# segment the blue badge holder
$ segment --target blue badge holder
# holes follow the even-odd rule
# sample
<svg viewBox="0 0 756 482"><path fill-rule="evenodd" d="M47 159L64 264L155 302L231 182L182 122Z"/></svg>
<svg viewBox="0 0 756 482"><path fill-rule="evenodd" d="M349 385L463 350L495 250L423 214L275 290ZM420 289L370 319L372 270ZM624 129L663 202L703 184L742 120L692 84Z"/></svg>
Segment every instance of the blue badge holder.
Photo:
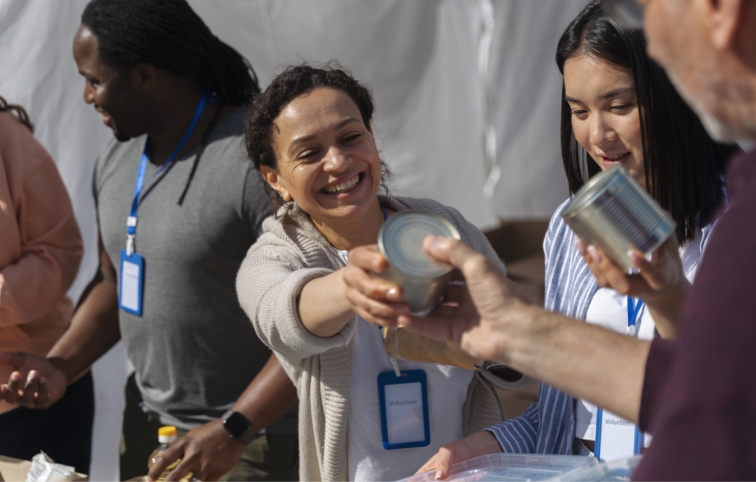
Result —
<svg viewBox="0 0 756 482"><path fill-rule="evenodd" d="M395 371L379 373L378 380L379 401L381 420L382 442L384 449L389 450L401 449L419 447L424 447L430 445L430 435L429 412L427 392L427 382L426 373L422 370L410 370L406 371L402 371L402 377L397 377ZM420 383L422 396L423 407L424 439L418 441L390 444L388 436L388 425L386 411L386 402L385 387L389 385L408 384L411 383Z"/></svg>
<svg viewBox="0 0 756 482"><path fill-rule="evenodd" d="M136 316L142 316L144 282L144 258L135 252L130 255L128 255L126 250L121 250L120 254L120 258L118 286L118 303L121 310ZM123 286L122 279L124 262L133 263L139 267L139 272L137 292L137 308L135 309L123 306L122 301L122 292Z"/></svg>
<svg viewBox="0 0 756 482"><path fill-rule="evenodd" d="M603 409L598 408L596 418L596 433L594 447L594 456L601 461L601 456L600 449L601 445L602 429ZM640 455L643 447L644 438L643 434L636 425L635 429L634 450L634 455Z"/></svg>

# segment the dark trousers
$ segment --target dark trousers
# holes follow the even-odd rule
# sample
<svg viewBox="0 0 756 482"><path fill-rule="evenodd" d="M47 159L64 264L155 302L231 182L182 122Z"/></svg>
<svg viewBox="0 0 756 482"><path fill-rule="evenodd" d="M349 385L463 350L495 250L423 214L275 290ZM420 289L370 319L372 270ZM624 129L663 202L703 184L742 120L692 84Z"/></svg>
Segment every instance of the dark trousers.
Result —
<svg viewBox="0 0 756 482"><path fill-rule="evenodd" d="M64 396L47 410L34 410L20 407L0 415L0 454L28 461L42 450L57 463L72 466L80 473L88 473L90 466L92 431L94 415L94 393L92 376L88 372L84 377L68 387Z"/></svg>
<svg viewBox="0 0 756 482"><path fill-rule="evenodd" d="M258 436L247 448L238 464L227 474L220 479L223 481L298 481L298 439L296 434L268 434ZM126 405L123 424L123 444L120 462L120 478L124 481L135 477L147 475L147 459L158 445L157 432L162 425L159 421L142 411L138 403L131 394L137 388L132 376L127 384L126 397ZM186 431L178 430L179 439L185 435Z"/></svg>

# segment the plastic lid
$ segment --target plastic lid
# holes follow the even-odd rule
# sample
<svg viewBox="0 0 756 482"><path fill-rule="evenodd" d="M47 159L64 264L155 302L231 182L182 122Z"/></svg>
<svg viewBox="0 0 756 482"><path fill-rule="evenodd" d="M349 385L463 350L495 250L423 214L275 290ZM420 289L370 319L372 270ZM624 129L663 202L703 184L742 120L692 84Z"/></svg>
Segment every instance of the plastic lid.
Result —
<svg viewBox="0 0 756 482"><path fill-rule="evenodd" d="M438 277L450 271L452 266L439 263L433 260L423 251L422 246L426 237L430 235L460 239L459 233L448 221L436 215L417 211L405 211L392 216L382 227L378 240L379 248L393 267L410 276L422 278L433 278Z"/></svg>
<svg viewBox="0 0 756 482"><path fill-rule="evenodd" d="M167 443L175 441L177 436L177 428L174 426L163 426L158 429L158 436L159 442L163 443Z"/></svg>
<svg viewBox="0 0 756 482"><path fill-rule="evenodd" d="M600 465L597 458L591 456L557 455L523 454L510 454L498 453L476 457L453 465L449 470L447 476L447 482L462 482L474 480L503 482L514 481L520 482L554 480L558 481L569 480L628 480L620 478L612 479L601 479L601 472L597 477L595 469ZM435 482L435 471L431 471L412 476L398 482ZM572 473L582 474L583 478L571 477ZM590 468L594 470L584 471Z"/></svg>

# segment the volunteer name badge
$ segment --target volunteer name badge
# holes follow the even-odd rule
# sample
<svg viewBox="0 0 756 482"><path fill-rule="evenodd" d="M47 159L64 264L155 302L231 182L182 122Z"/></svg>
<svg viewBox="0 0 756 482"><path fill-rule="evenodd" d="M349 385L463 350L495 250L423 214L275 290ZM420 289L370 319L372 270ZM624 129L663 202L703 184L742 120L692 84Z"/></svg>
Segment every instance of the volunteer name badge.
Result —
<svg viewBox="0 0 756 482"><path fill-rule="evenodd" d="M616 460L630 457L640 454L643 443L643 435L635 424L633 424L610 412L602 409L598 409L596 420L596 429L595 456L602 461L610 462Z"/></svg>
<svg viewBox="0 0 756 482"><path fill-rule="evenodd" d="M398 378L394 371L381 373L378 378L379 397L381 414L382 445L385 449L389 450L428 446L430 442L430 431L426 375L423 370L402 371Z"/></svg>
<svg viewBox="0 0 756 482"><path fill-rule="evenodd" d="M135 252L133 252L129 255L127 250L122 250L120 254L120 281L118 285L119 291L119 307L123 310L137 316L142 316L143 294L144 266L144 258Z"/></svg>

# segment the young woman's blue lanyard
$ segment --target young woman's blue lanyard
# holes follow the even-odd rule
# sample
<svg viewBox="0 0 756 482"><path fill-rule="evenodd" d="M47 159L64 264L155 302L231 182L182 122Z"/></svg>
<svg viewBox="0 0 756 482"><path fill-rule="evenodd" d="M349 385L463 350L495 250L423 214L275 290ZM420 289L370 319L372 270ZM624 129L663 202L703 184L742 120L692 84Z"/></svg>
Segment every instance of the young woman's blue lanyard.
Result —
<svg viewBox="0 0 756 482"><path fill-rule="evenodd" d="M144 186L144 178L147 165L149 161L148 153L150 149L151 143L148 137L142 154L135 185L131 211L130 215L127 219L127 240L126 251L128 256L131 256L134 252L137 221L137 215L140 196ZM162 174L175 162L177 156L185 146L199 122L208 101L212 101L212 93L209 89L205 89L196 109L193 117L186 131L176 147L164 164L151 176L150 181L157 178L155 185L163 179L158 177Z"/></svg>
<svg viewBox="0 0 756 482"><path fill-rule="evenodd" d="M618 457L626 457L640 454L643 446L644 436L637 427L623 420L616 415L606 411L599 407L596 416L596 431L594 455L600 459L610 459ZM627 316L628 320L627 335L632 336L637 336L637 319L644 303L640 300L636 301L628 295L627 300Z"/></svg>
<svg viewBox="0 0 756 482"><path fill-rule="evenodd" d="M628 321L627 334L630 336L636 336L638 331L636 322L640 311L643 305L643 301L639 299L636 303L632 297L628 296L627 299L627 313Z"/></svg>

